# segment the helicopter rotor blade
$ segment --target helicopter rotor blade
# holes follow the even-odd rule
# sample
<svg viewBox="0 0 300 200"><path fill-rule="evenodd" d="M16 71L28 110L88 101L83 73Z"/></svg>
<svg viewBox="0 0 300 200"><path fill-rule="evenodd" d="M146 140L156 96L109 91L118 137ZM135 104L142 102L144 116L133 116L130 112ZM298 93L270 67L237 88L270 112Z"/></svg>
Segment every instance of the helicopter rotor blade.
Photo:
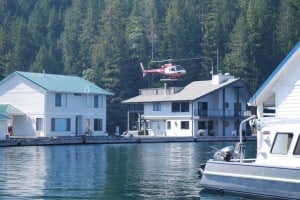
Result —
<svg viewBox="0 0 300 200"><path fill-rule="evenodd" d="M153 60L149 62L151 63L159 63L169 61L173 59L165 59L163 60Z"/></svg>
<svg viewBox="0 0 300 200"><path fill-rule="evenodd" d="M194 57L192 58L175 59L170 59L156 60L150 61L150 63L154 63L169 62L181 61L190 60L197 60L202 58L199 57Z"/></svg>
<svg viewBox="0 0 300 200"><path fill-rule="evenodd" d="M179 61L192 60L197 60L202 58L196 57L193 58L189 58L179 59L175 59L175 61Z"/></svg>

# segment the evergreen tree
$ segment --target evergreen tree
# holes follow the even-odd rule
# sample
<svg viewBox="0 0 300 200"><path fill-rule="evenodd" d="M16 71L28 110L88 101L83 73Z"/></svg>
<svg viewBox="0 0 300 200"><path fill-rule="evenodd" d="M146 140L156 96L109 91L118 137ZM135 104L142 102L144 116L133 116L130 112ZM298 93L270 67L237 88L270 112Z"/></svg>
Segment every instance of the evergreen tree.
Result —
<svg viewBox="0 0 300 200"><path fill-rule="evenodd" d="M275 7L271 1L259 1L251 0L247 2L240 2L240 11L238 20L231 35L231 41L229 44L229 52L224 61L229 69L228 70L232 72L237 76L243 79L246 83L250 92L253 93L262 82L266 78L268 74L266 69L272 65L272 57L269 55L272 54L273 26Z"/></svg>
<svg viewBox="0 0 300 200"><path fill-rule="evenodd" d="M62 10L61 8L57 8L53 7L50 12L49 15L48 21L46 26L47 28L47 36L46 42L47 40L45 47L49 50L47 50L51 56L55 59L55 66L52 66L53 70L52 68L53 73L62 74L64 69L63 65L62 54L62 50L59 39L61 34L63 31L63 27Z"/></svg>
<svg viewBox="0 0 300 200"><path fill-rule="evenodd" d="M138 94L139 89L142 85L144 81L142 79L142 75L139 64L141 62L147 62L145 56L145 55L149 55L150 45L147 39L146 32L146 21L143 16L144 8L143 9L144 2L138 0L134 1L134 5L132 11L130 15L126 21L125 35L127 43L126 44L128 48L128 54L124 60L125 62L122 67L123 69L121 75L121 80L124 84L124 88L131 88L131 90L123 93L122 96L124 98L128 98Z"/></svg>
<svg viewBox="0 0 300 200"><path fill-rule="evenodd" d="M72 7L68 8L66 11L64 19L64 32L62 33L61 40L61 44L63 56L64 72L65 74L81 75L81 74L83 70L82 64L80 61L80 43L79 38L81 29L80 26L82 19L83 12L82 12L84 4L82 1L78 0L74 0L73 3Z"/></svg>
<svg viewBox="0 0 300 200"><path fill-rule="evenodd" d="M299 39L300 29L298 25L300 21L300 2L293 0L237 0L85 0L49 0L41 1L33 0L27 1L5 0L0 2L0 64L4 69L4 74L8 74L16 70L41 72L44 68L48 73L58 73L80 75L104 88L112 91L116 95L109 98L108 117L109 131L114 131L114 126L122 124L125 113L120 104L121 100L137 95L140 88L158 86L162 84L156 78L149 76L143 79L138 65L142 61L146 67L154 60L189 58L199 57L201 59L175 63L185 67L188 73L184 80L171 86L183 86L194 80L206 80L211 78L209 73L214 65L214 74L218 63L218 69L232 74L243 79L252 94L257 88L274 69L286 54L296 43ZM158 68L161 64L155 64L147 67ZM116 117L114 113L121 113Z"/></svg>
<svg viewBox="0 0 300 200"><path fill-rule="evenodd" d="M232 32L232 30L237 20L238 14L237 1L227 0L222 1L214 0L209 3L206 2L202 4L207 9L203 9L203 21L202 21L204 29L203 40L203 61L205 65L206 71L202 76L208 78L208 71L215 74L223 71L227 72L223 60L225 55L228 51L227 43L229 42L230 36L229 36Z"/></svg>
<svg viewBox="0 0 300 200"><path fill-rule="evenodd" d="M120 124L124 118L124 114L122 115L121 103L122 97L123 92L126 90L120 81L121 76L124 71L126 64L124 59L125 59L127 55L124 35L124 31L125 25L123 19L127 18L126 6L128 3L122 0L109 0L105 6L105 10L102 17L101 22L101 31L99 39L99 43L94 52L98 54L97 60L100 72L101 85L108 90L113 91L116 95L109 98L108 109L108 130L113 132L115 126ZM115 113L120 113L116 116Z"/></svg>
<svg viewBox="0 0 300 200"><path fill-rule="evenodd" d="M59 71L55 68L59 65L53 55L49 52L47 50L44 46L42 46L37 54L34 62L30 69L30 71L41 73L43 71L47 72L45 73L50 73L54 74L58 72Z"/></svg>
<svg viewBox="0 0 300 200"><path fill-rule="evenodd" d="M284 56L288 53L299 40L300 36L300 26L299 28L300 20L300 1L288 0L284 0L286 1L280 1L279 11L278 18L276 25L275 34L275 41L274 45L276 50L274 54L275 54L275 59L277 64L282 60Z"/></svg>
<svg viewBox="0 0 300 200"><path fill-rule="evenodd" d="M31 63L34 58L35 53L34 51L35 47L33 41L29 32L27 28L25 20L21 18L17 18L16 21L11 28L10 32L11 34L10 40L8 42L11 48L7 53L5 57L6 61L4 65L5 70L7 74L15 71L16 70L28 71L29 67Z"/></svg>
<svg viewBox="0 0 300 200"><path fill-rule="evenodd" d="M36 3L33 9L30 14L28 21L28 29L30 33L34 39L35 47L36 45L37 49L41 46L45 44L47 32L47 25L49 13L49 0L44 0Z"/></svg>
<svg viewBox="0 0 300 200"><path fill-rule="evenodd" d="M7 44L6 38L7 38L6 34L2 26L0 24L0 66L4 66L5 62L5 56L4 56L6 52Z"/></svg>

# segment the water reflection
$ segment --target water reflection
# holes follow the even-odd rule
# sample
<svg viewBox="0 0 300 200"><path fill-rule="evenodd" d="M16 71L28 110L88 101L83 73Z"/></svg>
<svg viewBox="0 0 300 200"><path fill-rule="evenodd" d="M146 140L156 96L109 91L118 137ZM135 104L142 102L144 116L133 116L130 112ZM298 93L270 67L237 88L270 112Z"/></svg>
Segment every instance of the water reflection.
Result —
<svg viewBox="0 0 300 200"><path fill-rule="evenodd" d="M106 166L105 164L106 160L106 155L103 150L103 146L98 146L98 148L94 148L94 146L59 146L55 147L48 147L47 161L48 165L46 181L46 190L44 190L44 196L48 196L58 198L60 199L68 197L79 198L83 198L94 195L95 188L100 188L104 185L106 178L105 174Z"/></svg>
<svg viewBox="0 0 300 200"><path fill-rule="evenodd" d="M222 147L232 143L159 143L157 144L141 144L85 145L22 147L1 148L0 155L1 168L0 169L0 199L118 199L128 199L132 200L137 199L200 199L200 181L196 172L199 164L205 162L212 154L210 146ZM211 199L218 199L218 195L201 194L201 200L207 197Z"/></svg>
<svg viewBox="0 0 300 200"><path fill-rule="evenodd" d="M15 199L27 197L32 197L32 193L35 196L42 196L45 188L46 177L47 173L46 170L47 164L45 161L45 152L43 148L35 147L26 148L24 147L11 147L9 148L0 149L2 150L0 154L1 162L0 179L2 180L0 184L1 185L0 190L1 196L11 197Z"/></svg>

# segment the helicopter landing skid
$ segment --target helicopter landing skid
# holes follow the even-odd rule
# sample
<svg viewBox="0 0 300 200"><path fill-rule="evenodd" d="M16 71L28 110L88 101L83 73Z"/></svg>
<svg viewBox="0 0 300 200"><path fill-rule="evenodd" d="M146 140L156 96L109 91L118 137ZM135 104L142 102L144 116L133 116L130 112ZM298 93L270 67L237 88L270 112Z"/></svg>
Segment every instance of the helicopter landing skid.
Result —
<svg viewBox="0 0 300 200"><path fill-rule="evenodd" d="M160 79L160 81L169 81L167 82L172 81L178 81L180 79Z"/></svg>

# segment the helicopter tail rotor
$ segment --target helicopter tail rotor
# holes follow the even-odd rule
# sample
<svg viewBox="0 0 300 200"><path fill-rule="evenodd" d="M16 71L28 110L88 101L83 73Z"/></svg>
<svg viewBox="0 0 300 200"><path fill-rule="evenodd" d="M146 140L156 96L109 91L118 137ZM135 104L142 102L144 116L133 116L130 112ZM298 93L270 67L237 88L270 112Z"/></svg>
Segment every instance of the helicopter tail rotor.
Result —
<svg viewBox="0 0 300 200"><path fill-rule="evenodd" d="M142 63L140 63L140 67L141 67L143 73L143 77L147 76L146 75L146 72L145 71Z"/></svg>

